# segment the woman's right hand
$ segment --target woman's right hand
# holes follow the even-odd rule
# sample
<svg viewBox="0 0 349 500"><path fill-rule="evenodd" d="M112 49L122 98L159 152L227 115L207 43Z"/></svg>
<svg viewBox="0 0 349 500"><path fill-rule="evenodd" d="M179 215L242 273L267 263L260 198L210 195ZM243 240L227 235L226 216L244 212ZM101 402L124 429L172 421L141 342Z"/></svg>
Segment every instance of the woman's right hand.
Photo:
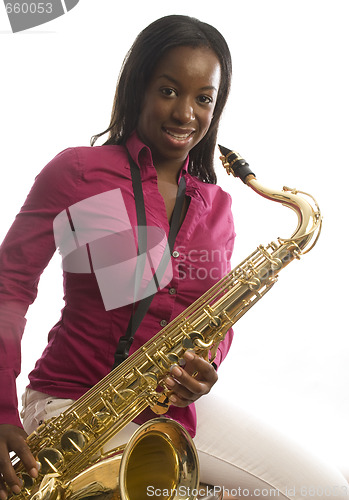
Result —
<svg viewBox="0 0 349 500"><path fill-rule="evenodd" d="M11 451L15 452L22 462L27 472L35 479L38 475L38 465L26 442L27 435L24 430L16 426L7 424L0 424L0 500L6 500L8 492L5 483L9 486L13 493L18 494L22 487L20 478L16 474L12 466L9 454Z"/></svg>

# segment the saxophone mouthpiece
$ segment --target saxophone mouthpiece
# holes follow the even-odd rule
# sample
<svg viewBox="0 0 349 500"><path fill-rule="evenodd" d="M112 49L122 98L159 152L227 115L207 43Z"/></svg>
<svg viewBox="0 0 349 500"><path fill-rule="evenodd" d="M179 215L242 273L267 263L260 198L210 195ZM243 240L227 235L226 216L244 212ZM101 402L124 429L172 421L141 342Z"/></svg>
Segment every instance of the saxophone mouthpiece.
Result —
<svg viewBox="0 0 349 500"><path fill-rule="evenodd" d="M218 147L222 155L226 157L232 152L231 150L221 145L218 145Z"/></svg>
<svg viewBox="0 0 349 500"><path fill-rule="evenodd" d="M255 178L255 174L250 170L249 165L238 153L218 144L218 146L220 151L222 155L220 158L225 169L227 170L228 174L232 173L236 177L238 177L246 184L250 178L249 177L251 174Z"/></svg>

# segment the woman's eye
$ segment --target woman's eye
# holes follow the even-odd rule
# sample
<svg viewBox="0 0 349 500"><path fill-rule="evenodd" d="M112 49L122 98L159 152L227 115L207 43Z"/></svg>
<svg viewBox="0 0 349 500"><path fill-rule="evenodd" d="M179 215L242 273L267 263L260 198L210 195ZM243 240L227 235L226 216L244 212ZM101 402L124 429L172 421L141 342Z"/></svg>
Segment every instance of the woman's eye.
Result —
<svg viewBox="0 0 349 500"><path fill-rule="evenodd" d="M170 88L164 88L162 89L161 90L162 94L165 94L163 95L171 97L175 95L176 95L176 93L174 89Z"/></svg>
<svg viewBox="0 0 349 500"><path fill-rule="evenodd" d="M209 104L213 102L213 98L209 96L202 95L201 97L200 95L198 99L200 103L205 104Z"/></svg>

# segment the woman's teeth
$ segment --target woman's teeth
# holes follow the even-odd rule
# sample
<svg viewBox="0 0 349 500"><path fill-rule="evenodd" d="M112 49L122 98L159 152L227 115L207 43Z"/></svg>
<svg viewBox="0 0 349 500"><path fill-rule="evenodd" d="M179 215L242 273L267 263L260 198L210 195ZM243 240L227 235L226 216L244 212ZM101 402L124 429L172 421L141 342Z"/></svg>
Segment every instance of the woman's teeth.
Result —
<svg viewBox="0 0 349 500"><path fill-rule="evenodd" d="M191 134L192 132L187 133L183 134L174 133L166 129L165 130L167 134L168 134L176 139L180 140L184 140L188 138Z"/></svg>

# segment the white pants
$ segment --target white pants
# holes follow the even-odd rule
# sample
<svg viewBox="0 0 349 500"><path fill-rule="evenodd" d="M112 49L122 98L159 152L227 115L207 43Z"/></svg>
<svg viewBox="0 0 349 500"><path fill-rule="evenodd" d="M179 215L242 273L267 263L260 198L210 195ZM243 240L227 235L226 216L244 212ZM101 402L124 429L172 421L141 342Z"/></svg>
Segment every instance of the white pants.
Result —
<svg viewBox="0 0 349 500"><path fill-rule="evenodd" d="M301 500L308 499L349 500L349 484L338 470L301 449L284 436L237 408L230 406L213 393L201 398L196 404L198 417L197 435L194 439L200 462L200 481L224 489L225 493L240 498L279 499ZM23 409L21 414L25 430L28 434L34 431L41 421L58 415L72 404L74 400L60 399L27 389L23 397ZM110 448L125 443L139 426L131 422L111 440Z"/></svg>

